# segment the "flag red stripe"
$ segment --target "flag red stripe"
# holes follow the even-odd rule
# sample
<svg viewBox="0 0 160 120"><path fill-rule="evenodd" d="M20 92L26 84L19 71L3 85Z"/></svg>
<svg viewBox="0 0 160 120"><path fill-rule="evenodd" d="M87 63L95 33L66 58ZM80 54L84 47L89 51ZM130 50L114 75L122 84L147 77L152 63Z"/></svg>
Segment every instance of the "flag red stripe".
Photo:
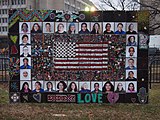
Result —
<svg viewBox="0 0 160 120"><path fill-rule="evenodd" d="M86 46L88 47L84 46L79 46L74 49L106 49L106 47L102 46L96 46L98 47L92 46Z"/></svg>
<svg viewBox="0 0 160 120"><path fill-rule="evenodd" d="M90 70L88 71L92 70L96 70L99 71L104 70L108 70L105 68L54 68L54 70L62 70L60 71L65 70L69 71L68 70L72 71L73 69L73 71L78 70L76 71L83 70Z"/></svg>
<svg viewBox="0 0 160 120"><path fill-rule="evenodd" d="M54 66L107 66L109 64L82 64L78 63L80 64L54 64Z"/></svg>
<svg viewBox="0 0 160 120"><path fill-rule="evenodd" d="M108 53L108 51L76 51L76 53L85 53L83 54L88 53L96 53L94 54L99 53L103 53L101 54L106 53Z"/></svg>
<svg viewBox="0 0 160 120"><path fill-rule="evenodd" d="M109 60L69 60L65 59L67 60L53 60L56 62L107 62Z"/></svg>
<svg viewBox="0 0 160 120"><path fill-rule="evenodd" d="M108 44L107 40L106 42L78 42L76 43L77 45L82 44L103 44L101 45L106 44L107 45Z"/></svg>
<svg viewBox="0 0 160 120"><path fill-rule="evenodd" d="M77 56L74 58L101 58L106 57L107 58L109 56L103 55L101 56Z"/></svg>

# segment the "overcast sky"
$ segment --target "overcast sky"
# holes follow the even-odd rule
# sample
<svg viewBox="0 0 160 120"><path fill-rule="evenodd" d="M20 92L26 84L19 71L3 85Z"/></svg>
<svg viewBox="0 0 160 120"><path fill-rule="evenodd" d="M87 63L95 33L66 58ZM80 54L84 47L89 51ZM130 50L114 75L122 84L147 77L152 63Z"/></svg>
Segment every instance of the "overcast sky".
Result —
<svg viewBox="0 0 160 120"><path fill-rule="evenodd" d="M92 1L99 10L103 10L101 9L106 10L112 10L114 9L110 7L105 4L106 3L100 2L104 0L89 0ZM117 8L119 10L121 10L121 8L118 1L120 0L109 0L112 2L113 6ZM132 1L130 0L125 0L124 5L128 5L128 2ZM134 6L136 4L132 2L133 3L129 5L131 6ZM137 10L139 10L139 7L137 7ZM127 8L124 10L129 10ZM107 1L108 0L106 0L106 1ZM130 8L131 8L131 7L130 6Z"/></svg>

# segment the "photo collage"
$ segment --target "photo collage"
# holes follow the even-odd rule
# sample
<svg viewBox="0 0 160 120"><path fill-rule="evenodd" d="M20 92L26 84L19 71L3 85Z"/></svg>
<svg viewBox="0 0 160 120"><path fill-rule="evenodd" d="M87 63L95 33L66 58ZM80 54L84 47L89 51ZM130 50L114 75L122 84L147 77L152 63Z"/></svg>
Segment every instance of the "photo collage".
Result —
<svg viewBox="0 0 160 120"><path fill-rule="evenodd" d="M147 28L148 23L143 21L142 17L147 19L146 12L130 11L98 11L92 12L80 11L77 13L68 13L63 11L49 10L13 10L15 9L9 11L9 40L10 48L9 46L10 56L10 83L9 88L10 94L10 101L12 102L16 101L21 102L47 102L60 103L62 102L75 103L88 102L86 101L101 103L111 103L115 101L121 103L138 103L144 95L148 90L148 60L148 52L146 40L143 36L147 36L148 26Z"/></svg>
<svg viewBox="0 0 160 120"><path fill-rule="evenodd" d="M107 93L111 91L121 93L137 93L137 47L138 43L137 26L137 22L115 22L81 22L77 23L73 22L69 23L65 22L19 22L19 35L20 57L20 84L21 92L78 92L87 93L96 92L101 92ZM121 64L120 69L124 69L122 71L126 73L115 73L116 78L110 75L113 71L116 72L114 68L117 65L111 61L117 62L118 65ZM81 36L81 40L76 38L77 41L69 40L68 36L71 34L75 37L76 36ZM123 37L122 41L118 39L118 44L115 39L118 37ZM108 57L115 57L119 61L112 60ZM104 73L110 71L109 66L112 65L112 71L109 73ZM96 37L97 41L92 41L92 37ZM77 77L79 71L80 77ZM64 76L58 78L55 76ZM97 39L98 37L102 37L101 39ZM84 50L88 51L88 55ZM87 80L87 77L92 78ZM67 38L62 39L63 37L67 37ZM117 49L115 45L116 42L117 46ZM60 37L61 39L55 39ZM96 46L97 43L100 46ZM89 47L88 49L85 47ZM97 51L97 47L99 48ZM112 50L114 50L115 54ZM84 42L87 41L88 43Z"/></svg>

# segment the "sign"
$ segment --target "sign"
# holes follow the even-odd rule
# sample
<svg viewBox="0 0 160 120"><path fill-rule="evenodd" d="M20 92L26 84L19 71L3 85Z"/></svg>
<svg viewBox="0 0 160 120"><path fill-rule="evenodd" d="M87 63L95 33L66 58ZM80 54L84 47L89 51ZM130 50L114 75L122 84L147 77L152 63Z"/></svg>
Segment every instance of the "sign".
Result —
<svg viewBox="0 0 160 120"><path fill-rule="evenodd" d="M148 23L146 22L142 24L143 11L135 11L137 12L129 11L125 12L105 11L87 12L81 11L78 13L69 13L53 10L9 10L9 32L10 54L10 103L24 102L53 103L109 103L113 104L118 102L125 103L148 103L148 75L143 73L148 71ZM146 94L142 94L144 90Z"/></svg>

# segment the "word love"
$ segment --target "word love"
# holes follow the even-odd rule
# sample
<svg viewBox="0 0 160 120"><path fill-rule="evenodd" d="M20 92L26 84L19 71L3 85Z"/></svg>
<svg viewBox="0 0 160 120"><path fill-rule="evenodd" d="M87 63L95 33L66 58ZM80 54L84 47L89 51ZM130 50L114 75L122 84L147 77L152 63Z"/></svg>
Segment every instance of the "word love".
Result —
<svg viewBox="0 0 160 120"><path fill-rule="evenodd" d="M91 94L77 94L77 103L102 103L102 96L104 95L100 94L93 93Z"/></svg>

